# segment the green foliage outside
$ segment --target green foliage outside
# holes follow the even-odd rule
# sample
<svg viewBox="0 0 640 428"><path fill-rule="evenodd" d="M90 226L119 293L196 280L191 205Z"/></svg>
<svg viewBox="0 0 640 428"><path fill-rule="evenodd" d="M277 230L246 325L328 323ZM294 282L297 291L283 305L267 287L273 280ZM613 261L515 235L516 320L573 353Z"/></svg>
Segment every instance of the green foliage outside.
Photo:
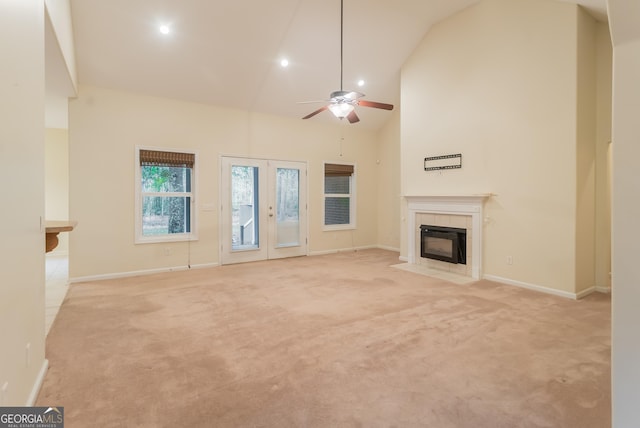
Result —
<svg viewBox="0 0 640 428"><path fill-rule="evenodd" d="M143 201L143 235L155 235L179 233L188 233L188 213L190 198L178 196L144 196ZM191 169L183 167L142 166L142 192L175 193L190 192L190 181Z"/></svg>

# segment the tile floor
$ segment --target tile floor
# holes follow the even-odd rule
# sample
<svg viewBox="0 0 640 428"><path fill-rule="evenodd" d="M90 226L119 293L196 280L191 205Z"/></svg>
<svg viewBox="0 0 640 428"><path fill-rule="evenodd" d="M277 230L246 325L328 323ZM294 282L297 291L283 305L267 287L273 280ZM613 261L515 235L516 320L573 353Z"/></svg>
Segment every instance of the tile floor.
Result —
<svg viewBox="0 0 640 428"><path fill-rule="evenodd" d="M45 306L46 334L48 334L51 326L66 295L68 288L68 256L51 253L46 254L46 272L45 295Z"/></svg>

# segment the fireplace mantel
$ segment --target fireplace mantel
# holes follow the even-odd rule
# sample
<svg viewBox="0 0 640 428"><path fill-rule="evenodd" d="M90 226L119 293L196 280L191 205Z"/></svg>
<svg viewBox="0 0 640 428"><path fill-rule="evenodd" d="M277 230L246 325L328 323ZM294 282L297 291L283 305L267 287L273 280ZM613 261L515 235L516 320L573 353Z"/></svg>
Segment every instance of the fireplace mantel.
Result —
<svg viewBox="0 0 640 428"><path fill-rule="evenodd" d="M486 199L490 197L491 193L481 194L437 195L405 196L408 206L407 230L408 234L408 263L416 264L416 258L420 256L416 254L416 236L419 231L419 227L416 223L416 215L420 213L428 213L470 216L472 220L472 236L471 243L474 256L472 260L471 271L472 278L478 281L481 277L482 257L482 232L483 206Z"/></svg>
<svg viewBox="0 0 640 428"><path fill-rule="evenodd" d="M483 204L485 200L493 195L492 193L483 193L481 194L466 194L452 195L448 194L436 195L421 195L417 196L409 195L405 195L405 199L410 203L444 203L471 204L475 203L479 204Z"/></svg>

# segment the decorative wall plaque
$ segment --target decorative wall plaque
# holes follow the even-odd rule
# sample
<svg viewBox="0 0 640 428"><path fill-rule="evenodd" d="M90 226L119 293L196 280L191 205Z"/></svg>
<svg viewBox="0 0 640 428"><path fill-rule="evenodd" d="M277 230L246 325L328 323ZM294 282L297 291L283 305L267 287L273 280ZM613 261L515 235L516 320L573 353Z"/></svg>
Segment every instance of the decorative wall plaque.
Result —
<svg viewBox="0 0 640 428"><path fill-rule="evenodd" d="M462 156L459 152L459 154L444 155L440 156L428 157L424 158L424 170L427 171L439 170L452 169L458 169L462 167Z"/></svg>

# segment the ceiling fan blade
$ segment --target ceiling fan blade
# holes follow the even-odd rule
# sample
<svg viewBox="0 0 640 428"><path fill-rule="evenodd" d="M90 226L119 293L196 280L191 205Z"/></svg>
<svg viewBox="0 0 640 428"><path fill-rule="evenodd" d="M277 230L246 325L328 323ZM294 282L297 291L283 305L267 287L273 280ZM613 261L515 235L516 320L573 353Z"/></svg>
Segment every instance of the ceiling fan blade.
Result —
<svg viewBox="0 0 640 428"><path fill-rule="evenodd" d="M328 106L324 106L319 109L313 112L302 118L303 119L307 119L312 117L328 109Z"/></svg>
<svg viewBox="0 0 640 428"><path fill-rule="evenodd" d="M393 110L394 106L390 104L382 103L372 101L362 100L358 100L358 105L366 107L370 107L388 110Z"/></svg>
<svg viewBox="0 0 640 428"><path fill-rule="evenodd" d="M346 117L350 123L355 123L360 121L360 120L355 111L356 110L354 110L350 112Z"/></svg>

